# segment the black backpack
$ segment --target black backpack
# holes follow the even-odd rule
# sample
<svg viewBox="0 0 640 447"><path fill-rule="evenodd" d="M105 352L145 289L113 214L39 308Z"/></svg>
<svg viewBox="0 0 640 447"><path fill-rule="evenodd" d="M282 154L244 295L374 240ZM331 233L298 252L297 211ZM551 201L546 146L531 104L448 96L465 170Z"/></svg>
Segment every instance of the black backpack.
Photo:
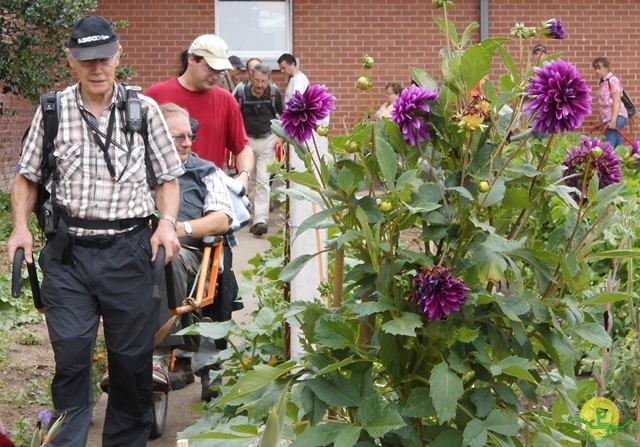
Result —
<svg viewBox="0 0 640 447"><path fill-rule="evenodd" d="M277 117L278 115L276 107L276 87L274 83L269 83L269 98L264 100L260 100L252 101L246 99L247 93L247 88L251 88L250 84L243 83L241 90L241 95L236 94L242 113L244 113L246 107L256 108L266 106L270 108L273 115Z"/></svg>
<svg viewBox="0 0 640 447"><path fill-rule="evenodd" d="M636 114L636 109L632 101L624 89L623 90L621 96L621 101L626 110L627 110L628 116L630 118ZM607 81L609 85L609 89L611 89L609 80L607 80Z"/></svg>
<svg viewBox="0 0 640 447"><path fill-rule="evenodd" d="M43 154L41 164L42 179L38 186L37 200L34 211L38 219L39 226L46 235L51 234L57 230L59 216L54 213L51 198L52 194L55 202L55 194L56 184L59 180L59 173L54 153L55 149L54 143L58 133L60 113L60 92L50 92L40 97L40 104L42 109L44 130L43 145ZM140 133L143 138L145 146L145 161L148 184L152 190L157 184L157 180L151 164L146 115L144 111ZM118 84L122 97L138 99L137 91L122 84ZM51 192L45 188L50 178L52 179ZM22 141L26 140L30 127L25 130Z"/></svg>

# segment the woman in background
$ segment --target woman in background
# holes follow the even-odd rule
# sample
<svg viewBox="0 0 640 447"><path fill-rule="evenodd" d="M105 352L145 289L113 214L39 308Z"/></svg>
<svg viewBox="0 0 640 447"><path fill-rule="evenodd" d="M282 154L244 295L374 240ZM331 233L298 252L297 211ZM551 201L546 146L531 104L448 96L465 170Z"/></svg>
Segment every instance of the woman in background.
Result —
<svg viewBox="0 0 640 447"><path fill-rule="evenodd" d="M623 89L620 80L610 71L610 64L607 58L603 57L598 57L593 61L592 65L597 75L600 79L597 95L597 100L599 105L601 122L606 127L605 134L605 138L614 148L623 143L623 138L619 131L626 125L628 118L628 113L621 100Z"/></svg>
<svg viewBox="0 0 640 447"><path fill-rule="evenodd" d="M396 83L386 83L385 90L386 100L374 115L374 121L383 116L390 118L390 114L393 109L393 105L397 97L403 90L402 86Z"/></svg>

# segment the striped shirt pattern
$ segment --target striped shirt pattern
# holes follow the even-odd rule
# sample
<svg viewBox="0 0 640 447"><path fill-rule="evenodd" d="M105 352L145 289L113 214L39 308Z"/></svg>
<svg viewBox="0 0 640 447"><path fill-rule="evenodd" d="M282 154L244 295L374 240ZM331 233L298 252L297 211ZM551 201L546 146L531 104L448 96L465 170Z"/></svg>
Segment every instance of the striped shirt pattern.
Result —
<svg viewBox="0 0 640 447"><path fill-rule="evenodd" d="M64 90L60 96L60 113L59 128L55 143L56 149L55 153L60 176L56 191L57 203L65 206L73 217L96 220L116 220L148 216L154 212L155 206L146 177L145 146L141 134L134 134L131 143L131 155L125 138L131 139L131 133L124 133L124 112L116 108L114 125L109 153L117 179L111 177L101 149L94 141L91 129L82 117L80 110L84 109L78 83ZM154 99L138 95L147 114L148 135L151 163L159 184L178 178L184 171L165 121ZM40 183L42 179L41 165L44 130L40 106L35 114L29 133L24 144L17 171L33 182ZM119 96L119 90L115 85L111 106L104 109L100 117L96 117L100 131L106 134L112 106L116 107ZM70 232L77 235L112 234L113 230L86 230L71 228ZM92 117L87 109L84 116Z"/></svg>

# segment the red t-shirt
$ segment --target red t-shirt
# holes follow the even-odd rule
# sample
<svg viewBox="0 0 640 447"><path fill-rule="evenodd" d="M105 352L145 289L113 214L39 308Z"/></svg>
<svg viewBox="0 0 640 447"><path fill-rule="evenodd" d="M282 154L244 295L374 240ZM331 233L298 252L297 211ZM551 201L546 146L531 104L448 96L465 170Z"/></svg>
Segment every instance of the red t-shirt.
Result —
<svg viewBox="0 0 640 447"><path fill-rule="evenodd" d="M249 144L246 134L239 105L231 93L217 86L210 90L196 92L187 89L180 84L177 77L151 86L144 93L155 100L158 104L173 103L188 110L189 114L200 122L196 140L191 149L202 158L214 162L218 167L223 167L225 162L225 149L229 149L234 155L238 154Z"/></svg>

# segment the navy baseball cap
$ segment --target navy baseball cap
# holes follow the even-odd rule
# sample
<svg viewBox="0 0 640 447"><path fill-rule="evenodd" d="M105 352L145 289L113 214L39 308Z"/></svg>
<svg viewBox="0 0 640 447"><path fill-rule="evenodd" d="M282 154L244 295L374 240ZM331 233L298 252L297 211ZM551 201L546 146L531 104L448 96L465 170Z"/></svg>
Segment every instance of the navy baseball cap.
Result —
<svg viewBox="0 0 640 447"><path fill-rule="evenodd" d="M76 22L73 27L70 38L68 47L75 59L81 61L115 57L117 55L120 47L118 39L113 29L107 20L99 16L86 16Z"/></svg>

